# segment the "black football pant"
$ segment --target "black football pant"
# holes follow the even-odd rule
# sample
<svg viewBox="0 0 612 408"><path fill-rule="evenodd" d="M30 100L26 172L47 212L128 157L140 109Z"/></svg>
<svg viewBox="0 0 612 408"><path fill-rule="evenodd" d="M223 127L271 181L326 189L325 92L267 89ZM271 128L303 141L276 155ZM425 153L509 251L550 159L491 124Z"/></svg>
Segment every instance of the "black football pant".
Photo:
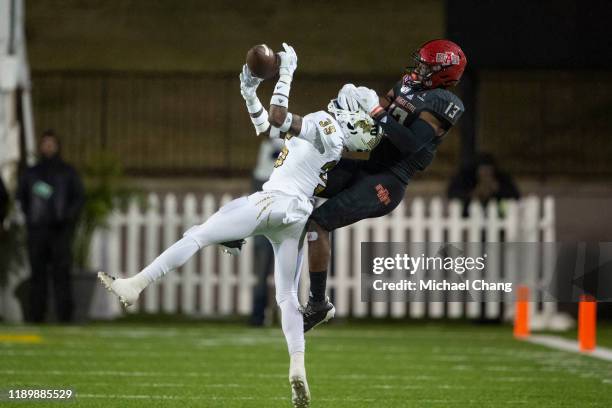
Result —
<svg viewBox="0 0 612 408"><path fill-rule="evenodd" d="M405 196L406 186L397 176L387 169L373 168L371 164L364 160L342 159L327 175L328 179L324 190L318 196L329 200L314 210L310 218L328 232L354 223L367 218L381 217L389 213L398 206Z"/></svg>
<svg viewBox="0 0 612 408"><path fill-rule="evenodd" d="M28 233L28 243L29 257L32 271L30 289L30 317L33 322L44 322L46 311L48 287L49 280L53 285L53 293L58 321L67 322L71 321L73 312L73 301L71 279L72 255L71 249L73 232L73 227L58 227L56 228L29 228Z"/></svg>

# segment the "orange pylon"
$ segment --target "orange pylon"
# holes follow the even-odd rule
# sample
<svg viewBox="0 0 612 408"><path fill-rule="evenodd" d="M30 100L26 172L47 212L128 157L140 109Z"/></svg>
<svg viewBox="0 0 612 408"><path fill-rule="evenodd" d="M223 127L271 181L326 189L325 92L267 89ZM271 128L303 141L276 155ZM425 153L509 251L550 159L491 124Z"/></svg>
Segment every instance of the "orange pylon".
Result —
<svg viewBox="0 0 612 408"><path fill-rule="evenodd" d="M517 287L517 294L515 306L514 331L514 337L518 339L525 338L530 335L529 324L529 290L528 286L522 285Z"/></svg>
<svg viewBox="0 0 612 408"><path fill-rule="evenodd" d="M594 298L588 295L582 295L579 303L578 324L578 338L580 351L585 352L589 352L594 350L596 346L596 314L597 304Z"/></svg>

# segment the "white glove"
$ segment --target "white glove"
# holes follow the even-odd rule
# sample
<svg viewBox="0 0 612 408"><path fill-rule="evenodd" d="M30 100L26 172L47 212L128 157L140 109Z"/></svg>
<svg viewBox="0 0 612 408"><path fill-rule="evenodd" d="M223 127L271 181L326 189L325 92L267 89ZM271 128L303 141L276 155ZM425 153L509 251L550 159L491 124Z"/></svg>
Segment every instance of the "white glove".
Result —
<svg viewBox="0 0 612 408"><path fill-rule="evenodd" d="M356 93L357 99L360 105L366 112L366 113L371 114L379 105L379 98L375 91L365 87L361 86L356 89Z"/></svg>
<svg viewBox="0 0 612 408"><path fill-rule="evenodd" d="M242 73L239 75L240 81L240 91L245 101L251 101L258 96L256 96L256 90L259 85L263 80L253 75L246 64L243 67Z"/></svg>
<svg viewBox="0 0 612 408"><path fill-rule="evenodd" d="M359 98L356 86L350 83L344 85L339 92L337 98L337 102L340 107L344 109L355 112L361 108L358 102Z"/></svg>
<svg viewBox="0 0 612 408"><path fill-rule="evenodd" d="M279 75L282 77L287 77L292 78L293 74L297 67L297 55L292 47L285 43L283 45L284 51L277 52L280 58L280 62Z"/></svg>

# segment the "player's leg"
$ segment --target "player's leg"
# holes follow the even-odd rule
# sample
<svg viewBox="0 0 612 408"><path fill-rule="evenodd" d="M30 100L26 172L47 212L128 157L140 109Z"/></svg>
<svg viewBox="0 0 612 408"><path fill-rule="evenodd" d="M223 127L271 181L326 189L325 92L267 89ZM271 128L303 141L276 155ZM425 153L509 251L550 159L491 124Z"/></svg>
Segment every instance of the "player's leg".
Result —
<svg viewBox="0 0 612 408"><path fill-rule="evenodd" d="M331 319L335 316L335 307L325 295L326 289L327 269L330 262L331 252L330 238L330 233L315 222L311 220L309 227L308 239L309 251L309 267L310 287L309 298L306 306L303 310L304 322L304 333L315 326Z"/></svg>
<svg viewBox="0 0 612 408"><path fill-rule="evenodd" d="M257 208L251 203L247 197L242 197L226 204L201 225L195 226L186 231L184 237L168 248L151 263L135 276L125 279L116 279L103 272L98 273L99 278L108 289L117 295L125 306L135 303L141 291L153 282L163 276L170 271L178 268L184 264L200 249L213 244L244 238L251 235L257 227Z"/></svg>
<svg viewBox="0 0 612 408"><path fill-rule="evenodd" d="M298 297L297 276L298 242L294 238L286 239L280 243L273 243L275 258L275 271L274 271L276 294L276 301L281 310L282 316L282 328L286 338L289 354L293 354L297 352L304 353L304 337L302 329L303 322Z"/></svg>
<svg viewBox="0 0 612 408"><path fill-rule="evenodd" d="M335 311L330 303L326 301L325 293L327 273L330 257L329 232L323 229L313 222L310 223L308 238L309 252L309 267L310 289L309 304L315 304L320 307L315 313L322 314L321 319L328 319L332 317ZM333 169L328 172L326 186L324 190L317 194L319 198L330 198L340 193L366 174L363 169L368 163L363 160L346 159L342 158L339 162ZM312 308L306 312L313 312Z"/></svg>
<svg viewBox="0 0 612 408"><path fill-rule="evenodd" d="M294 225L287 228L289 230L295 230L296 234L286 237L280 242L273 242L273 237L271 240L275 255L275 268L274 272L277 304L281 310L281 326L286 339L290 360L289 379L292 389L292 402L295 407L309 407L310 395L307 382L304 362L305 344L303 328L303 318L298 297L298 290L302 253L300 249L300 235L303 225Z"/></svg>
<svg viewBox="0 0 612 408"><path fill-rule="evenodd" d="M310 298L318 302L325 300L325 291L327 271L331 256L330 233L317 224L314 220L310 220L308 237L309 253L310 290Z"/></svg>
<svg viewBox="0 0 612 408"><path fill-rule="evenodd" d="M316 232L309 235L309 258L311 285L309 301L304 311L304 330L308 331L317 325L329 319L329 313L334 310L332 305L325 296L325 285L331 250L329 239L329 232L354 223L363 219L383 216L391 212L401 201L405 195L406 185L390 172L383 172L374 174L369 174L359 179L347 188L329 199L312 213L310 230ZM322 272L314 273L315 269Z"/></svg>

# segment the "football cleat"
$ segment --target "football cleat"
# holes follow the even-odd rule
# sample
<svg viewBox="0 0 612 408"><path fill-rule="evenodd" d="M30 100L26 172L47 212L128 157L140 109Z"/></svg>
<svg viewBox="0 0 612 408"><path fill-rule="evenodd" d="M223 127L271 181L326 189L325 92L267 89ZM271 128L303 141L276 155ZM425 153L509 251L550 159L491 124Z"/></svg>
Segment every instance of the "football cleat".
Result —
<svg viewBox="0 0 612 408"><path fill-rule="evenodd" d="M289 375L289 380L292 391L292 404L294 408L308 408L310 405L311 396L306 378L306 374L304 364L304 353L296 353L291 356Z"/></svg>
<svg viewBox="0 0 612 408"><path fill-rule="evenodd" d="M294 375L290 377L290 383L292 390L292 404L294 408L308 408L310 405L310 393L307 382L305 376Z"/></svg>
<svg viewBox="0 0 612 408"><path fill-rule="evenodd" d="M100 271L97 276L107 290L118 297L122 305L126 308L136 303L139 296L139 291L130 284L127 279L118 279L104 272Z"/></svg>
<svg viewBox="0 0 612 408"><path fill-rule="evenodd" d="M234 241L230 241L220 244L222 247L223 253L233 256L238 256L241 252L242 246L247 242L244 240L236 240Z"/></svg>
<svg viewBox="0 0 612 408"><path fill-rule="evenodd" d="M335 313L335 306L330 302L327 296L324 301L316 302L309 298L307 305L302 308L304 327L304 333L310 330L320 324L328 321L334 317Z"/></svg>

